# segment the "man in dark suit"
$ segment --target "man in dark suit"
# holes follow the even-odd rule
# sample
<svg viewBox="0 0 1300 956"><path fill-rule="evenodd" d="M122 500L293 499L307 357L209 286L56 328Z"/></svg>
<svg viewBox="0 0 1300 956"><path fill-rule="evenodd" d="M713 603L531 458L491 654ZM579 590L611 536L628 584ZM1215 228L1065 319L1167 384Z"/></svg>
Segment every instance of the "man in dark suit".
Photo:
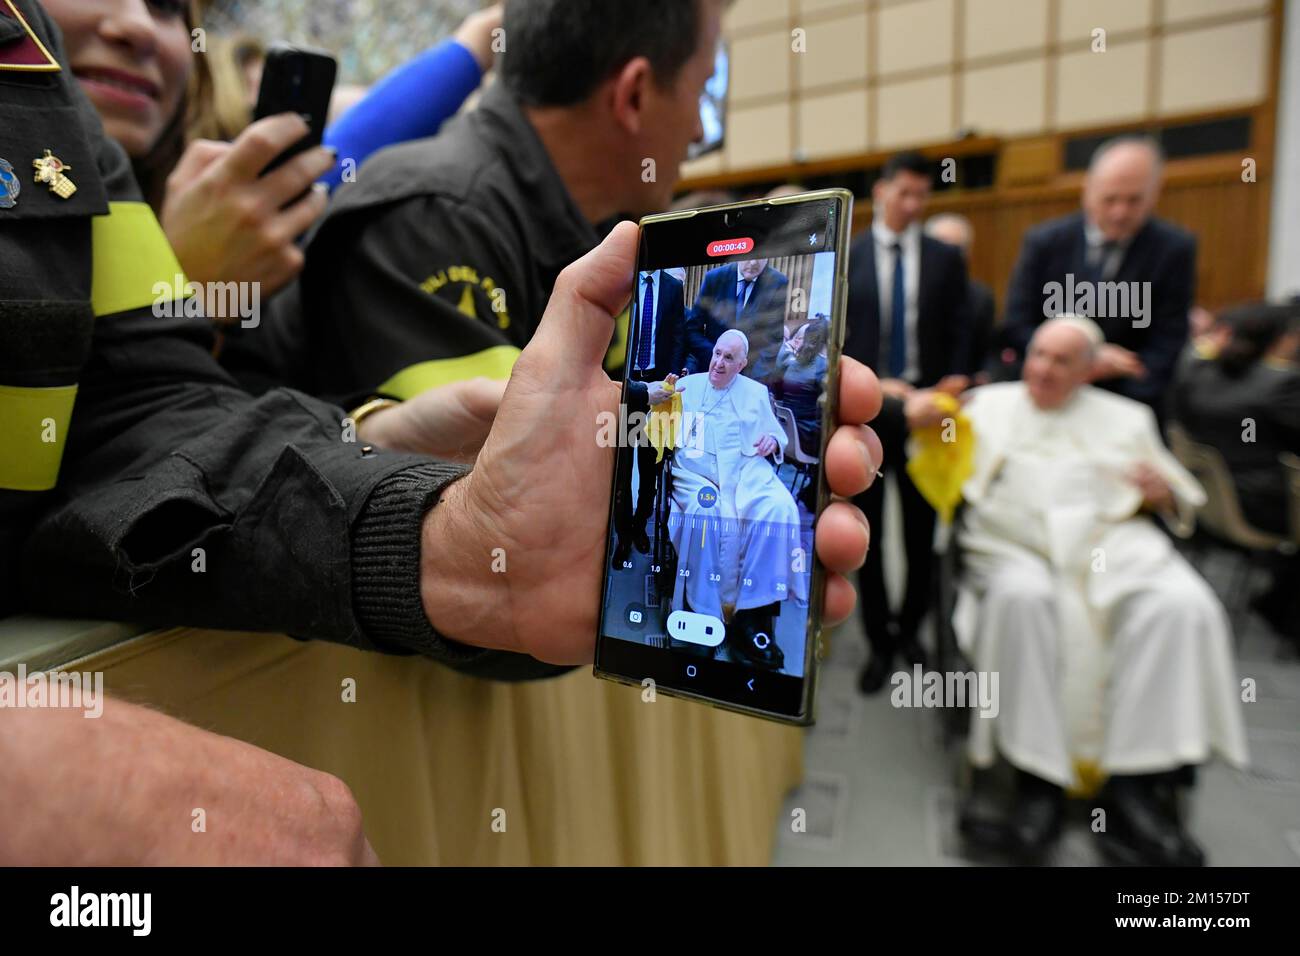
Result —
<svg viewBox="0 0 1300 956"><path fill-rule="evenodd" d="M932 172L929 162L917 153L892 156L874 185L872 227L856 239L850 248L848 324L844 353L870 366L881 380L886 403L874 425L901 495L907 568L905 599L897 617L890 609L884 583L880 530L860 574L863 621L873 653L859 680L863 693L874 693L884 685L897 649L911 663L926 661L916 636L929 604L935 515L905 472L907 427L903 403L913 391L943 384L946 391L956 391L969 368L968 322L966 310L967 270L960 250L922 234L920 221L929 198ZM883 482L876 482L858 502L878 530L882 527Z"/></svg>
<svg viewBox="0 0 1300 956"><path fill-rule="evenodd" d="M1157 143L1146 137L1121 137L1101 145L1093 155L1085 181L1081 211L1040 225L1026 233L1008 291L1005 325L1011 344L1022 356L1035 329L1051 314L1072 313L1088 315L1102 327L1107 341L1099 351L1091 373L1094 384L1149 404L1160 415L1177 360L1187 339L1189 311L1194 298L1196 242L1192 234L1152 215L1159 194L1163 160Z"/></svg>
<svg viewBox="0 0 1300 956"><path fill-rule="evenodd" d="M690 319L690 340L687 370L692 373L707 370L715 343L722 332L732 328L743 332L749 341L750 361L742 374L770 385L782 375L775 362L783 339L789 283L787 277L768 265L767 258L729 263L711 270L704 277Z"/></svg>
<svg viewBox="0 0 1300 956"><path fill-rule="evenodd" d="M669 374L678 374L682 371L686 336L686 325L683 283L663 269L640 273L637 286L637 323L629 334L629 376L626 399L628 413L649 411L650 407L665 400L668 396L661 386ZM653 509L657 473L656 450L646 441L636 451L639 486L634 512L631 497L631 455L619 455L620 469L616 485L615 524L618 540L611 564L619 569L628 558L633 544L643 555L651 550L646 525Z"/></svg>

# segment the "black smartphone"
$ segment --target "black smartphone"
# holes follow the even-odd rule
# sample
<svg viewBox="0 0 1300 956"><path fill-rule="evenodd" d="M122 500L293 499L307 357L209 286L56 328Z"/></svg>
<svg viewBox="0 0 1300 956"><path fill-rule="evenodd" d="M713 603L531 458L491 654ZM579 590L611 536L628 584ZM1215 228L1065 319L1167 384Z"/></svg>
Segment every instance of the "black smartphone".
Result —
<svg viewBox="0 0 1300 956"><path fill-rule="evenodd" d="M842 189L665 214L642 219L634 293L629 311L622 408L599 436L617 446L595 675L765 718L805 725L813 723L824 573L814 556L813 524L830 499L820 464L836 418L837 373L845 326L847 258L853 196Z"/></svg>
<svg viewBox="0 0 1300 956"><path fill-rule="evenodd" d="M276 42L267 50L254 116L254 120L287 112L299 113L309 125L309 133L283 152L264 169L263 176L302 152L322 143L337 70L335 58L324 51Z"/></svg>

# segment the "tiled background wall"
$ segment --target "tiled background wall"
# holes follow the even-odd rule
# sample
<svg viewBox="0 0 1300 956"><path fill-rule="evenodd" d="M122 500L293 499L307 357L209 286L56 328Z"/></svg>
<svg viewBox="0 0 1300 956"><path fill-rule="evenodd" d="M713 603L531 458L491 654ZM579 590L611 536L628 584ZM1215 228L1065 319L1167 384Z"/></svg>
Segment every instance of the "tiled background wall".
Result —
<svg viewBox="0 0 1300 956"><path fill-rule="evenodd" d="M726 14L725 31L732 49L732 97L726 149L687 166L686 175L704 175L951 140L966 128L983 135L1021 136L1259 104L1268 97L1269 35L1274 28L1270 0L736 0ZM1093 52L1093 30L1105 29L1106 52ZM793 53L794 30L802 30L806 53Z"/></svg>

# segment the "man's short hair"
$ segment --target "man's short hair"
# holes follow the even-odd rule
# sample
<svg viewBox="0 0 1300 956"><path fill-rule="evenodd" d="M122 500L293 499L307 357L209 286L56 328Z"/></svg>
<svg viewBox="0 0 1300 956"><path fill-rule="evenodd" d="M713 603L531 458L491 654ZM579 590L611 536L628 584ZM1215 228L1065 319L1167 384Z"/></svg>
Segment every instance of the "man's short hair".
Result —
<svg viewBox="0 0 1300 956"><path fill-rule="evenodd" d="M897 173L904 171L931 179L933 174L931 163L922 154L912 151L896 153L888 159L882 169L881 178L884 182L892 180Z"/></svg>
<svg viewBox="0 0 1300 956"><path fill-rule="evenodd" d="M648 58L659 86L670 87L698 47L703 20L700 0L508 0L504 11L505 50L500 64L501 80L519 101L530 106L571 106L587 99L601 83L639 55Z"/></svg>

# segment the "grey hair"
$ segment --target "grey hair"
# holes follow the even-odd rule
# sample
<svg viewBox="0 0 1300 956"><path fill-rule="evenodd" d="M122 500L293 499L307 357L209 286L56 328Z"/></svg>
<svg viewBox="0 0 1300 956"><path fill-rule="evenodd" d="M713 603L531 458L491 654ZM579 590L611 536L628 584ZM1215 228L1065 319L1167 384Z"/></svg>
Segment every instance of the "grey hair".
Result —
<svg viewBox="0 0 1300 956"><path fill-rule="evenodd" d="M1140 146L1149 150L1153 158L1153 178L1158 182L1162 174L1165 158L1163 150L1155 138L1145 134L1123 134L1105 141L1096 148L1089 160L1088 175L1093 175L1106 155L1118 147L1129 145Z"/></svg>

